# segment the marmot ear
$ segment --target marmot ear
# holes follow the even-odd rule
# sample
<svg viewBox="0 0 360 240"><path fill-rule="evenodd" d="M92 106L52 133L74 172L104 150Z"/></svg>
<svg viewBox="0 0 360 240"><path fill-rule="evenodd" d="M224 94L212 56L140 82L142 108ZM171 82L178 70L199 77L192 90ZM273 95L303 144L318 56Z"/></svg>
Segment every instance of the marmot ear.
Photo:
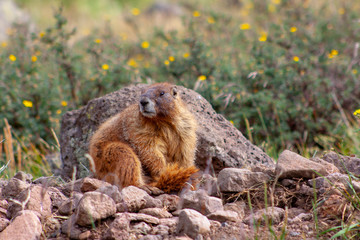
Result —
<svg viewBox="0 0 360 240"><path fill-rule="evenodd" d="M178 91L176 87L173 87L172 92L174 97L175 96L176 96Z"/></svg>

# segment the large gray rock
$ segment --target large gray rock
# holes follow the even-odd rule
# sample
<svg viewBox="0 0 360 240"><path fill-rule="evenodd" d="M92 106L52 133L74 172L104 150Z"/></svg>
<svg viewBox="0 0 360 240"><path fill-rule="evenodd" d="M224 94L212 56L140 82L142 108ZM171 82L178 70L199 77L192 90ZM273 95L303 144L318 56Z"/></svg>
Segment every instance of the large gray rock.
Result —
<svg viewBox="0 0 360 240"><path fill-rule="evenodd" d="M273 160L260 149L247 140L234 126L221 115L217 114L206 100L200 95L194 91L179 86L179 91L182 98L198 121L199 128L197 132L198 138L198 150L196 156L196 164L202 169L206 169L209 158L214 168L217 173L225 167L233 167L242 168L246 166L250 167L261 164L268 166L274 166ZM120 90L96 99L91 100L86 106L80 109L71 111L64 114L61 123L60 142L63 167L62 177L71 178L74 166L77 168L77 177L84 177L88 175L89 163L85 155L88 151L88 144L89 140L100 124L110 117L120 112L130 105L138 101L141 91L146 85L138 85L124 88Z"/></svg>

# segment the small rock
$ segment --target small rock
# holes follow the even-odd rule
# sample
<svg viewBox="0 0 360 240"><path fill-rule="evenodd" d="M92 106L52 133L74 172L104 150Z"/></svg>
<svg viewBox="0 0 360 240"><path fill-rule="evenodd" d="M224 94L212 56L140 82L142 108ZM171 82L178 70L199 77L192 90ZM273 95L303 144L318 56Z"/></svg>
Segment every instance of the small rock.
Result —
<svg viewBox="0 0 360 240"><path fill-rule="evenodd" d="M161 240L163 239L161 235L147 235L143 236L140 238L138 239L141 240Z"/></svg>
<svg viewBox="0 0 360 240"><path fill-rule="evenodd" d="M29 183L22 181L16 178L11 178L7 185L1 190L3 198L7 199L11 198L15 198L18 194L28 188L30 185Z"/></svg>
<svg viewBox="0 0 360 240"><path fill-rule="evenodd" d="M20 171L16 173L13 178L15 178L25 182L31 183L31 181L33 177L31 174L27 174L21 171Z"/></svg>
<svg viewBox="0 0 360 240"><path fill-rule="evenodd" d="M81 232L83 233L79 234L79 240L82 240L89 239L91 235L91 232L89 231L84 231L86 232Z"/></svg>
<svg viewBox="0 0 360 240"><path fill-rule="evenodd" d="M214 196L219 197L220 195L220 190L218 186L217 179L208 174L204 174L201 179L199 189L204 189L207 193L210 196Z"/></svg>
<svg viewBox="0 0 360 240"><path fill-rule="evenodd" d="M40 184L46 187L55 187L59 186L59 181L56 177L52 176L46 177L43 176L38 178L33 181L34 184Z"/></svg>
<svg viewBox="0 0 360 240"><path fill-rule="evenodd" d="M328 175L330 173L326 167L318 163L314 162L295 153L288 150L284 150L280 155L277 162L276 167L276 174L280 179L287 178L313 178L318 173L324 176Z"/></svg>
<svg viewBox="0 0 360 240"><path fill-rule="evenodd" d="M310 221L312 219L313 215L314 214L308 213L302 213L298 215L293 218L289 218L288 221L291 224L298 223L302 223L306 221Z"/></svg>
<svg viewBox="0 0 360 240"><path fill-rule="evenodd" d="M208 196L205 190L199 189L201 190L194 191L190 191L186 193L182 196L183 203L182 208L188 208L196 210L201 213L207 215L214 212L219 210L223 210L222 200L220 198L212 197Z"/></svg>
<svg viewBox="0 0 360 240"><path fill-rule="evenodd" d="M159 223L160 222L158 218L145 214L139 213L119 213L115 215L118 216L118 214L127 214L129 216L129 220L132 221L142 221L147 223L152 224L158 225Z"/></svg>
<svg viewBox="0 0 360 240"><path fill-rule="evenodd" d="M94 191L102 187L112 186L108 183L104 181L103 181L93 178L86 177L82 179L84 180L83 181L80 189L83 193L87 192Z"/></svg>
<svg viewBox="0 0 360 240"><path fill-rule="evenodd" d="M42 226L40 221L35 212L30 210L26 210L19 212L18 216L0 233L0 239L14 240L17 239L24 239L31 240L40 239L41 234L42 230Z"/></svg>
<svg viewBox="0 0 360 240"><path fill-rule="evenodd" d="M210 223L208 219L197 211L190 209L183 209L180 213L179 218L179 222L176 231L178 235L186 235L192 238L196 238L200 235L207 234L210 230Z"/></svg>
<svg viewBox="0 0 360 240"><path fill-rule="evenodd" d="M17 201L21 203L26 203L25 205L25 209L28 210L32 210L36 212L42 219L46 218L52 215L51 206L51 198L46 189L39 185L34 185L21 192L16 198ZM14 217L17 213L18 212L22 210L22 208L18 203L14 202L12 203L11 203L8 210L8 214L12 217Z"/></svg>
<svg viewBox="0 0 360 240"><path fill-rule="evenodd" d="M61 228L62 233L66 235L68 237L72 239L79 239L79 235L81 234L81 231L75 223L76 219L76 216L73 214L70 218L66 220L62 223Z"/></svg>
<svg viewBox="0 0 360 240"><path fill-rule="evenodd" d="M139 211L139 213L143 213L146 214L159 218L171 218L172 216L172 214L171 214L163 208L147 208Z"/></svg>
<svg viewBox="0 0 360 240"><path fill-rule="evenodd" d="M294 218L299 215L306 212L305 211L305 210L301 208L292 208L288 209L288 217L289 219Z"/></svg>
<svg viewBox="0 0 360 240"><path fill-rule="evenodd" d="M272 222L272 224L277 224L281 222L284 216L285 212L285 210L281 208L275 207L267 207L269 208L259 210L252 214L246 218L245 217L245 222L249 225L253 225L255 221L255 224L265 224L265 218L266 216L267 220Z"/></svg>
<svg viewBox="0 0 360 240"><path fill-rule="evenodd" d="M46 218L44 221L46 222L43 224L43 228L44 234L45 234L47 238L56 237L60 232L61 225L59 221L55 218L51 217L50 218Z"/></svg>
<svg viewBox="0 0 360 240"><path fill-rule="evenodd" d="M220 211L217 211L206 216L209 220L213 220L221 222L230 221L235 222L239 220L238 214L234 211L224 211L218 210Z"/></svg>
<svg viewBox="0 0 360 240"><path fill-rule="evenodd" d="M344 156L339 154L335 152L330 152L322 157L323 160L330 163L335 165L341 172L341 173L346 174L349 172L358 177L360 177L360 158Z"/></svg>
<svg viewBox="0 0 360 240"><path fill-rule="evenodd" d="M167 194L163 194L155 198L159 200L162 202L162 206L164 207L170 212L176 211L178 207L180 198L178 197L180 196Z"/></svg>
<svg viewBox="0 0 360 240"><path fill-rule="evenodd" d="M162 208L163 206L163 202L161 200L153 198L152 196L148 195L146 196L145 197L146 203L144 207L145 208Z"/></svg>
<svg viewBox="0 0 360 240"><path fill-rule="evenodd" d="M350 194L354 194L354 189L356 193L360 193L360 182L358 182L353 180L351 181L351 185L350 187L349 180L349 176L345 174L338 173L334 173L324 177L318 177L314 179L310 179L308 182L310 186L315 187L317 188L315 189L328 188L332 188L334 184L335 185L342 184L343 187L340 187L340 189L343 188L347 190Z"/></svg>
<svg viewBox="0 0 360 240"><path fill-rule="evenodd" d="M108 229L105 233L104 235L104 239L112 239L116 240L118 239L122 239L126 240L129 239L129 228L130 222L129 218L131 218L126 214L118 214L114 220L110 225Z"/></svg>
<svg viewBox="0 0 360 240"><path fill-rule="evenodd" d="M333 164L326 161L320 158L317 157L309 159L314 162L318 163L324 166L325 167L328 174L337 173L339 173L340 172L338 168Z"/></svg>
<svg viewBox="0 0 360 240"><path fill-rule="evenodd" d="M347 217L350 213L351 212L353 212L353 206L349 204L348 205L347 199L342 196L336 195L332 195L330 196L325 198L323 204L319 207L318 212L320 217L325 217L333 219L337 219L342 217L343 216Z"/></svg>
<svg viewBox="0 0 360 240"><path fill-rule="evenodd" d="M122 198L121 194L117 186L113 185L109 185L111 186L103 186L97 189L95 192L99 192L107 195L113 199L116 204L120 202L121 202Z"/></svg>
<svg viewBox="0 0 360 240"><path fill-rule="evenodd" d="M159 225L155 227L154 227L152 231L153 234L157 235L166 236L164 235L169 235L169 232L170 228L168 226L164 225Z"/></svg>
<svg viewBox="0 0 360 240"><path fill-rule="evenodd" d="M152 229L149 225L144 222L140 222L140 223L134 225L132 228L135 232L136 233L144 234L145 235L149 233Z"/></svg>
<svg viewBox="0 0 360 240"><path fill-rule="evenodd" d="M269 176L261 172L250 172L252 171L246 169L230 168L225 168L219 172L218 179L218 184L221 192L241 192L252 187L256 185L261 184L269 179Z"/></svg>
<svg viewBox="0 0 360 240"><path fill-rule="evenodd" d="M114 200L108 196L104 194L97 192L86 192L80 201L76 210L76 223L82 226L86 226L100 219L103 219L113 215L116 211L116 206Z"/></svg>
<svg viewBox="0 0 360 240"><path fill-rule="evenodd" d="M61 191L54 187L49 187L48 189L48 193L50 196L51 201L52 203L52 207L54 208L58 208L68 199Z"/></svg>
<svg viewBox="0 0 360 240"><path fill-rule="evenodd" d="M233 211L237 213L238 215L238 219L241 220L243 219L245 215L245 211L246 205L244 202L240 201L235 201L237 202L229 203L225 204L224 206L224 210L227 211Z"/></svg>
<svg viewBox="0 0 360 240"><path fill-rule="evenodd" d="M297 185L297 181L290 179L284 179L279 183L285 187L290 188L295 187Z"/></svg>
<svg viewBox="0 0 360 240"><path fill-rule="evenodd" d="M158 219L160 220L159 224L162 225L169 226L167 227L171 228L177 225L178 221L178 217L174 217L172 218L168 218Z"/></svg>
<svg viewBox="0 0 360 240"><path fill-rule="evenodd" d="M116 205L117 211L120 212L137 212L141 209L145 207L146 203L146 198L151 196L147 193L145 191L134 186L129 186L124 188L123 188L121 192L122 202Z"/></svg>
<svg viewBox="0 0 360 240"><path fill-rule="evenodd" d="M79 202L83 196L83 194L82 193L74 192L72 197L67 199L67 200L63 202L61 206L60 206L58 210L61 215L65 215L66 216L71 215L78 205Z"/></svg>
<svg viewBox="0 0 360 240"><path fill-rule="evenodd" d="M1 232L9 225L10 221L8 219L4 218L1 217L0 220L0 232Z"/></svg>

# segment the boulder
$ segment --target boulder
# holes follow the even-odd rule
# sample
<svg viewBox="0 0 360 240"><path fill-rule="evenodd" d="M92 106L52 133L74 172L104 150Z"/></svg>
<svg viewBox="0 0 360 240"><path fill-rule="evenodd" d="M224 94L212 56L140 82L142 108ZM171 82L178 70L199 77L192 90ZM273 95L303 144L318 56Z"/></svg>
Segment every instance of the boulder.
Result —
<svg viewBox="0 0 360 240"><path fill-rule="evenodd" d="M194 191L190 191L186 193L182 196L183 203L182 204L182 208L186 208L193 209L205 215L221 210L223 210L222 200L220 198L212 197L208 196L205 190L199 189L201 190Z"/></svg>
<svg viewBox="0 0 360 240"><path fill-rule="evenodd" d="M121 202L117 204L117 211L120 212L138 212L138 211L146 206L147 198L149 198L150 197L148 193L143 190L138 188L134 186L129 186L122 189L121 194L122 201Z"/></svg>
<svg viewBox="0 0 360 240"><path fill-rule="evenodd" d="M234 126L221 115L216 113L209 103L200 95L194 91L180 86L178 87L180 95L198 121L198 145L196 157L196 163L203 171L211 162L216 173L225 167L235 167L240 168L262 164L269 166L274 166L273 160L260 149L247 140ZM88 145L90 138L97 129L99 125L112 116L120 112L130 105L138 102L141 91L146 85L138 85L124 88L120 90L90 101L85 107L65 113L62 118L60 135L61 155L63 166L62 176L65 178L71 178L74 167L76 167L77 177L83 177L88 176L89 162L85 155L88 151Z"/></svg>
<svg viewBox="0 0 360 240"><path fill-rule="evenodd" d="M2 193L2 197L6 199L13 198L14 198L21 192L29 187L31 185L28 183L23 181L16 178L11 178L9 182L3 187L1 193Z"/></svg>

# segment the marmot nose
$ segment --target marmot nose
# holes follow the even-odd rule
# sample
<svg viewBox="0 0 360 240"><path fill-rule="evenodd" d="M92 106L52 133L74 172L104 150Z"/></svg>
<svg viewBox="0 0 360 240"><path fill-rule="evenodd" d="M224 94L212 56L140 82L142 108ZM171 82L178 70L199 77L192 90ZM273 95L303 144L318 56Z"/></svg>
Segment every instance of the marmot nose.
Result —
<svg viewBox="0 0 360 240"><path fill-rule="evenodd" d="M140 100L140 104L145 107L149 102L150 101L146 98Z"/></svg>

